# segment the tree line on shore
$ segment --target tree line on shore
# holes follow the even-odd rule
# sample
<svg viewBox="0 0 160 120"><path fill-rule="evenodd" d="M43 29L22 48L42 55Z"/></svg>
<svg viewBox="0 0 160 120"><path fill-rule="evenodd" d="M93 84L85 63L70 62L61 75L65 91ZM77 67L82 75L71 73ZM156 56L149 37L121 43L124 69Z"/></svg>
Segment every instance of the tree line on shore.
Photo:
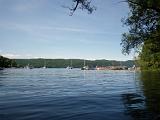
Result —
<svg viewBox="0 0 160 120"><path fill-rule="evenodd" d="M35 68L40 68L44 66L48 68L67 68L65 67L70 66L76 68L80 68L84 66L84 60L82 59L13 59L16 61L17 65L17 67L24 67L28 65ZM134 65L134 61L130 60L126 61L122 61L108 60L85 60L85 65L88 65L90 67L94 67L99 66L103 67L108 66L123 66L132 67Z"/></svg>
<svg viewBox="0 0 160 120"><path fill-rule="evenodd" d="M17 65L15 61L15 60L10 59L2 56L0 54L0 68L5 68L16 67Z"/></svg>
<svg viewBox="0 0 160 120"><path fill-rule="evenodd" d="M33 67L36 68L40 68L46 66L44 67L51 68L67 68L65 67L70 66L76 68L80 68L84 66L84 60L82 59L41 59L43 58L35 59L11 59L1 56L0 57L0 67L3 68L8 68L12 67L23 68L27 66ZM89 66L90 67L94 67L98 66L102 67L111 66L122 66L131 67L136 63L132 60L124 61L108 60L105 60L106 59L102 60L85 60L85 65Z"/></svg>

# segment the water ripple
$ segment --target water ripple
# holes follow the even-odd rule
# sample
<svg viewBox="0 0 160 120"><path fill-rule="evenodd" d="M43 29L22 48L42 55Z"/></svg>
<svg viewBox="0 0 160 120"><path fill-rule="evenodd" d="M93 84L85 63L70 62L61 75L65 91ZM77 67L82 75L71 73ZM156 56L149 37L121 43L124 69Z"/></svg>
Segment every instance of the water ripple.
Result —
<svg viewBox="0 0 160 120"><path fill-rule="evenodd" d="M156 85L160 85L160 81L155 84L151 81L143 80L140 76L144 74L126 71L82 71L77 69L73 70L59 69L34 69L30 70L22 69L5 69L4 72L0 71L0 116L1 120L29 120L33 119L44 120L106 120L119 120L120 118L124 120L129 120L136 119L134 120L144 119L148 120L153 118L159 114L159 109L155 106L150 103L154 102L158 102L160 98L159 92L156 91L160 89ZM147 87L149 83L154 87ZM156 112L151 111L153 107Z"/></svg>

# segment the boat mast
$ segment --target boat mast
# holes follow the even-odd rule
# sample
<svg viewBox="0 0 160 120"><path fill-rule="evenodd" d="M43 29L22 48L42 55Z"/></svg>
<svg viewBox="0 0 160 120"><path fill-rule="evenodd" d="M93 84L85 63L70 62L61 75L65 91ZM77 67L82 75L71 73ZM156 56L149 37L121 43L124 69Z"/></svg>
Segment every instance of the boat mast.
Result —
<svg viewBox="0 0 160 120"><path fill-rule="evenodd" d="M44 67L46 67L46 60L44 58Z"/></svg>
<svg viewBox="0 0 160 120"><path fill-rule="evenodd" d="M85 65L85 58L84 60L84 67Z"/></svg>
<svg viewBox="0 0 160 120"><path fill-rule="evenodd" d="M69 67L72 67L72 58L71 61L71 66Z"/></svg>

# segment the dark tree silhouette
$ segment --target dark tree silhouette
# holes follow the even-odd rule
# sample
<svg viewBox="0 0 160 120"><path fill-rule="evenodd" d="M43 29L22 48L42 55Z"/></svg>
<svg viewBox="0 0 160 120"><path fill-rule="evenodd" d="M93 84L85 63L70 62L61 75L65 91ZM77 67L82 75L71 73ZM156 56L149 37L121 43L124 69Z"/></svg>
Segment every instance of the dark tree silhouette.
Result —
<svg viewBox="0 0 160 120"><path fill-rule="evenodd" d="M65 8L69 8L70 12L71 17L72 16L74 12L78 9L85 10L87 10L90 15L95 9L96 11L96 7L93 5L91 5L92 0L72 0L73 2L72 7L67 7Z"/></svg>
<svg viewBox="0 0 160 120"><path fill-rule="evenodd" d="M127 26L129 26L129 31L128 33L124 33L122 38L122 42L121 44L123 48L123 53L125 53L129 54L132 48L137 48L149 39L153 39L158 40L156 39L160 37L160 1L158 0L127 0L123 2L128 2L129 7L130 11L129 15L127 19L123 19L123 23Z"/></svg>

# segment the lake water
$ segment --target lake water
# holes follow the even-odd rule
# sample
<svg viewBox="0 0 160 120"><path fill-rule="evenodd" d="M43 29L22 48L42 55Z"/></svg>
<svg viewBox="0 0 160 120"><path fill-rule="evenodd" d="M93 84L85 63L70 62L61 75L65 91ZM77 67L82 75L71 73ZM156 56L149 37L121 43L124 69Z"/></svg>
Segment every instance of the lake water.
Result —
<svg viewBox="0 0 160 120"><path fill-rule="evenodd" d="M154 73L146 72L122 71L82 71L78 69L67 70L65 69L6 69L0 71L0 120L152 120L158 118L160 111L160 74L155 72Z"/></svg>

